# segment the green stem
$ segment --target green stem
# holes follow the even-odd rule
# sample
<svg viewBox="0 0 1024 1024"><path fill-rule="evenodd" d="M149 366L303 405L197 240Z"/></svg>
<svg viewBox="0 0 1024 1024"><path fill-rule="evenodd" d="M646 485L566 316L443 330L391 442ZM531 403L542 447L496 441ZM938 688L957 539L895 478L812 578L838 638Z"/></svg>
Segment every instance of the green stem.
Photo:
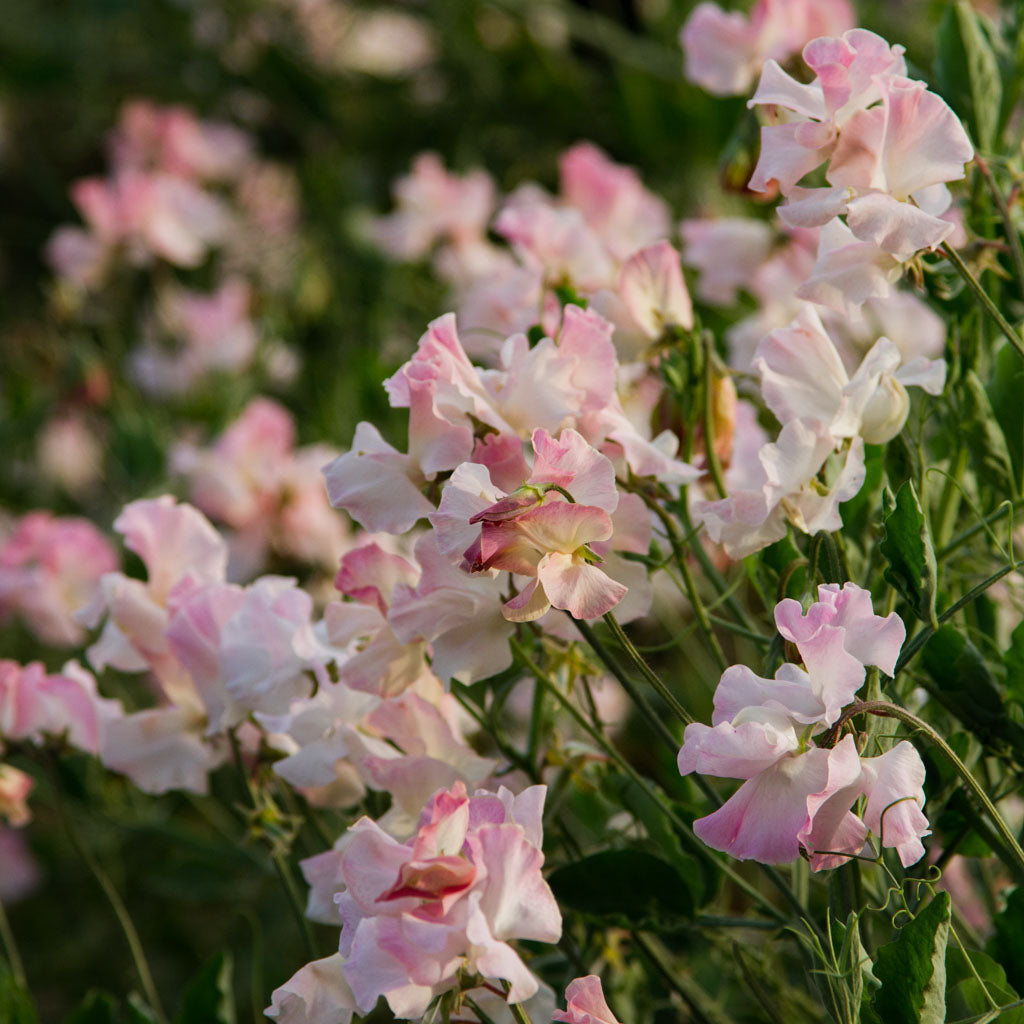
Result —
<svg viewBox="0 0 1024 1024"><path fill-rule="evenodd" d="M644 678L654 687L665 702L682 722L688 725L696 720L682 705L668 687L650 667L628 637L612 613L608 611L603 618L622 649Z"/></svg>
<svg viewBox="0 0 1024 1024"><path fill-rule="evenodd" d="M943 547L936 552L936 559L941 561L979 533L986 530L997 520L1002 516L1024 508L1024 497L1014 502L1006 500L1000 504L998 508L983 519L954 537Z"/></svg>
<svg viewBox="0 0 1024 1024"><path fill-rule="evenodd" d="M885 701L856 702L846 710L834 728L838 728L852 717L859 714L871 714L895 719L921 732L945 755L967 786L984 808L996 830L1016 861L1020 874L1024 875L1024 852L1015 836L989 797L983 785L978 781L952 748L931 726L908 710Z"/></svg>
<svg viewBox="0 0 1024 1024"><path fill-rule="evenodd" d="M18 988L28 992L27 981L22 960L20 956L16 941L4 908L2 901L0 901L0 935L13 978Z"/></svg>
<svg viewBox="0 0 1024 1024"><path fill-rule="evenodd" d="M751 634L759 636L753 624L700 543L696 542L689 546L708 579L712 582L739 623ZM684 548L684 542L673 519L657 501L641 491L637 491L640 497L659 520L664 528L676 562L684 575L688 593L696 594L692 576L689 572L687 552ZM685 505L685 493L679 503L680 515L684 517L684 524L689 532L694 532ZM700 602L691 596L691 602L700 622L698 609L706 614L706 610ZM710 619L708 619L708 628L710 631Z"/></svg>
<svg viewBox="0 0 1024 1024"><path fill-rule="evenodd" d="M942 247L943 251L978 300L984 310L1020 355L1024 358L1024 344L1017 333L1004 317L992 299L985 291L979 282L953 247L944 241Z"/></svg>
<svg viewBox="0 0 1024 1024"><path fill-rule="evenodd" d="M977 585L948 609L938 616L936 622L940 625L947 620L986 591L992 585L1017 568L1017 563L1013 561ZM894 669L894 675L900 672L919 650L936 631L932 626L926 625L906 644Z"/></svg>
<svg viewBox="0 0 1024 1024"><path fill-rule="evenodd" d="M674 755L678 752L679 744L663 721L653 710L643 695L600 640L587 621L573 618L571 619L605 666L620 683L656 734Z"/></svg>
<svg viewBox="0 0 1024 1024"><path fill-rule="evenodd" d="M511 646L525 666L539 683L544 686L560 705L607 755L648 797L666 816L674 825L690 837L694 837L692 827L679 815L659 789L629 763L598 729L591 725L583 714L553 683L546 674L534 661L516 638L511 638ZM752 886L728 865L715 859L724 874L746 893L768 913L778 917L778 911Z"/></svg>
<svg viewBox="0 0 1024 1024"><path fill-rule="evenodd" d="M167 1024L167 1018L162 1006L140 938L125 904L111 879L80 839L64 805L56 773L52 764L48 764L56 809L74 850L93 876L106 896L125 937L147 1002L161 1024Z"/></svg>
<svg viewBox="0 0 1024 1024"><path fill-rule="evenodd" d="M309 921L306 917L301 897L284 853L272 838L267 837L270 857L288 901L292 913L304 942L310 960L317 959L318 953ZM258 795L244 767L240 745L234 731L229 730L228 734L235 765L242 785L256 814L261 812Z"/></svg>
<svg viewBox="0 0 1024 1024"><path fill-rule="evenodd" d="M630 937L672 990L678 994L688 1008L690 1019L698 1024L713 1024L712 1019L708 1017L701 1006L698 998L683 981L683 977L680 972L670 970L664 963L651 944L637 930L631 930Z"/></svg>
<svg viewBox="0 0 1024 1024"><path fill-rule="evenodd" d="M1019 296L1024 299L1024 254L1019 233L1014 225L1010 209L987 162L979 155L975 153L975 163L987 184L999 211L1010 250Z"/></svg>

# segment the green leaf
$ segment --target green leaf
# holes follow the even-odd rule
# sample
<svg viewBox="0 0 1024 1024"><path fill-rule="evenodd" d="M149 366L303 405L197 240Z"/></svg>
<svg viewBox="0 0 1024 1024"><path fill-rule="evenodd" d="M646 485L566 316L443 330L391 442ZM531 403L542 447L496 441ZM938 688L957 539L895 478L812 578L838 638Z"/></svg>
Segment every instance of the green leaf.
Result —
<svg viewBox="0 0 1024 1024"><path fill-rule="evenodd" d="M1018 702L1024 703L1024 621L1012 631L1010 647L1003 656L1003 660L1007 675L1006 680L1009 695Z"/></svg>
<svg viewBox="0 0 1024 1024"><path fill-rule="evenodd" d="M609 850L591 855L557 870L548 878L554 895L563 906L606 925L656 930L672 930L693 921L694 907L689 884L672 865L654 855L636 850Z"/></svg>
<svg viewBox="0 0 1024 1024"><path fill-rule="evenodd" d="M947 978L946 987L947 1014L950 1020L957 1020L979 1016L992 1008L986 993L1000 1006L1016 1002L1018 995L1008 983L1004 969L985 953L973 950L966 953L955 945L947 948L946 965ZM1024 1024L1024 1007L1004 1012L998 1016L999 1024Z"/></svg>
<svg viewBox="0 0 1024 1024"><path fill-rule="evenodd" d="M1024 990L1024 888L1017 888L1010 894L1005 907L994 919L994 933L987 946L988 953L1004 967L1010 984L1019 991Z"/></svg>
<svg viewBox="0 0 1024 1024"><path fill-rule="evenodd" d="M969 369L963 376L960 396L962 401L960 426L972 456L972 465L981 481L987 484L1001 497L1015 495L1014 471L1006 439L995 415L987 393L976 373Z"/></svg>
<svg viewBox="0 0 1024 1024"><path fill-rule="evenodd" d="M984 743L989 744L1000 740L1013 746L1024 744L1024 727L1009 718L994 677L980 652L959 630L948 624L943 626L928 640L922 651L922 663L938 688L933 692L937 699Z"/></svg>
<svg viewBox="0 0 1024 1024"><path fill-rule="evenodd" d="M4 960L0 957L0 1020L5 1024L38 1024L38 1018L31 996L17 982Z"/></svg>
<svg viewBox="0 0 1024 1024"><path fill-rule="evenodd" d="M230 953L223 951L212 957L185 990L180 1011L176 1019L176 1024L235 1024L236 1018L232 984L233 963Z"/></svg>
<svg viewBox="0 0 1024 1024"><path fill-rule="evenodd" d="M967 122L980 149L989 153L995 148L1002 95L1002 85L998 61L991 38L981 18L966 0L959 0L947 8L939 26L937 38L936 75L939 91L958 115Z"/></svg>
<svg viewBox="0 0 1024 1024"><path fill-rule="evenodd" d="M90 991L78 1008L66 1019L65 1024L118 1024L118 1019L116 999L107 993L99 991Z"/></svg>
<svg viewBox="0 0 1024 1024"><path fill-rule="evenodd" d="M878 951L873 972L880 984L872 1000L872 1010L886 1024L943 1024L946 1019L945 993L946 981L945 954L950 925L950 898L948 893L940 892L899 933L897 937Z"/></svg>
<svg viewBox="0 0 1024 1024"><path fill-rule="evenodd" d="M663 856L677 871L689 889L692 902L695 907L709 903L717 893L721 882L721 872L711 858L703 857L699 860L682 849L682 836L672 825L663 808L638 784L627 776L610 772L605 779L603 788L616 805L627 808L644 827L649 837ZM698 843L693 837L687 837L691 842Z"/></svg>
<svg viewBox="0 0 1024 1024"><path fill-rule="evenodd" d="M894 504L884 517L885 536L880 545L880 550L888 564L884 571L884 577L908 602L919 618L937 628L936 604L937 567L929 527L912 481L908 480L898 489Z"/></svg>
<svg viewBox="0 0 1024 1024"><path fill-rule="evenodd" d="M1004 344L996 354L994 370L987 388L987 392L994 414L1003 434L1015 472L1014 479L1019 480L1024 472L1024 403L1019 399L1024 390L1024 365L1015 349L1009 344Z"/></svg>

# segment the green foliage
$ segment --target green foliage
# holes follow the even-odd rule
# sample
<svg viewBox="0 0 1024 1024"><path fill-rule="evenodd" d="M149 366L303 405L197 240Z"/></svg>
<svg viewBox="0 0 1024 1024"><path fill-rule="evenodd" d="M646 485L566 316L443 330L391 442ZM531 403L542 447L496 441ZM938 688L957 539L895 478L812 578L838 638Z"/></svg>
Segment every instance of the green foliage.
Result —
<svg viewBox="0 0 1024 1024"><path fill-rule="evenodd" d="M991 152L996 145L1002 94L1002 84L998 60L992 44L991 30L981 15L965 0L958 0L946 8L939 26L937 38L936 71L938 90L957 113L969 126L976 145L986 152Z"/></svg>
<svg viewBox="0 0 1024 1024"><path fill-rule="evenodd" d="M38 1024L38 1017L31 996L18 983L4 960L0 957L0 1020L5 1024Z"/></svg>
<svg viewBox="0 0 1024 1024"><path fill-rule="evenodd" d="M887 493L883 521L886 535L879 547L888 564L883 577L907 600L917 617L937 627L936 610L937 567L928 523L912 481L908 480L898 490L894 502Z"/></svg>
<svg viewBox="0 0 1024 1024"><path fill-rule="evenodd" d="M989 486L999 497L1014 497L1016 493L1013 465L1005 436L995 416L987 393L976 373L969 369L963 376L961 390L962 403L960 425L972 457L971 464L981 481Z"/></svg>
<svg viewBox="0 0 1024 1024"><path fill-rule="evenodd" d="M181 1009L174 1024L235 1024L236 1016L232 989L233 961L230 953L223 951L211 958L184 992Z"/></svg>
<svg viewBox="0 0 1024 1024"><path fill-rule="evenodd" d="M691 885L673 865L654 855L638 850L607 850L590 855L556 870L549 879L552 890L562 905L606 926L671 931L692 922L694 908Z"/></svg>
<svg viewBox="0 0 1024 1024"><path fill-rule="evenodd" d="M981 653L955 626L944 625L929 639L922 652L922 662L937 688L933 691L938 700L948 709L985 744L1002 743L1024 749L1024 728L1008 717L995 678Z"/></svg>
<svg viewBox="0 0 1024 1024"><path fill-rule="evenodd" d="M994 372L987 388L990 404L1004 439L1006 448L1014 468L1014 481L1020 481L1024 475L1024 403L1020 400L1024 391L1024 363L1019 354L1007 343L996 352ZM1017 486L1013 485L1008 493L1017 493Z"/></svg>
<svg viewBox="0 0 1024 1024"><path fill-rule="evenodd" d="M998 1006L1008 1005L1017 1001L1018 995L1008 983L1004 969L989 956L977 950L964 951L959 946L949 945L946 955L946 995L948 1020L957 1020L981 1016L993 1009L993 1002ZM1000 1024L1022 1024L1024 1020L1024 1006L1002 1012L998 1017Z"/></svg>
<svg viewBox="0 0 1024 1024"><path fill-rule="evenodd" d="M873 971L880 984L872 999L871 1009L884 1024L944 1024L946 1017L945 989L946 985L945 957L951 917L949 893L940 892L904 926L893 940L878 951Z"/></svg>
<svg viewBox="0 0 1024 1024"><path fill-rule="evenodd" d="M1019 991L1024 990L1024 888L1018 887L1010 893L1004 908L994 919L994 933L987 947L988 953L1004 967L1010 984Z"/></svg>

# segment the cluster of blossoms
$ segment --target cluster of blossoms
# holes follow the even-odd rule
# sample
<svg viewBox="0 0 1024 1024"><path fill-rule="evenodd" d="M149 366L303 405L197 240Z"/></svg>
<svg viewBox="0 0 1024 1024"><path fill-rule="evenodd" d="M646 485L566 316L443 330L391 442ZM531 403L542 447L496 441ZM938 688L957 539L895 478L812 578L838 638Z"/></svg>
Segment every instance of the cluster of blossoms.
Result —
<svg viewBox="0 0 1024 1024"><path fill-rule="evenodd" d="M307 1004L323 998L316 990L324 986L349 998L346 1002L334 1001L333 1008L368 1013L383 995L396 1017L419 1019L438 995L461 987L476 988L483 979L508 982L507 1001L522 1002L538 993L539 983L508 942L516 938L555 943L562 934L561 912L541 874L542 815L546 786L529 787L515 796L502 786L497 793L479 791L471 798L462 784L436 792L422 812L415 835L401 844L367 817L353 824L335 850L306 862L307 877L313 875L310 903L313 919L342 924L339 954L307 967L275 994L269 1015L283 1020L304 1019L288 1011L298 999Z"/></svg>
<svg viewBox="0 0 1024 1024"><path fill-rule="evenodd" d="M853 584L819 586L818 600L805 611L791 598L777 604L774 617L781 636L797 650L804 667L785 662L771 679L763 679L741 664L730 667L723 674L714 696L713 726L696 723L687 726L678 762L680 772L747 780L716 812L694 822L694 831L705 843L734 857L776 864L793 860L803 851L814 870L833 867L860 853L872 834L885 847L895 848L904 866L915 863L924 853L921 837L930 833L923 813L925 768L914 746L903 740L878 757L861 757L853 734L848 734L832 747L815 746L811 739L838 723L864 682L867 664L892 675L906 632L901 619L894 613L882 618L873 614L870 594ZM850 809L863 798L863 809L859 816Z"/></svg>
<svg viewBox="0 0 1024 1024"><path fill-rule="evenodd" d="M797 294L816 302L838 287L853 304L888 293L904 262L923 250L933 250L954 231L954 223L944 216L952 203L947 183L964 177L964 165L974 157L973 148L957 116L924 82L907 78L902 46L891 46L875 33L853 28L841 36L816 39L804 46L803 59L816 77L808 85L796 81L773 60L767 60L751 104L773 112L773 122L761 128L761 154L748 187L757 192L780 191L787 199L778 214L789 228L821 228L815 275ZM799 183L824 163L827 187L804 187Z"/></svg>
<svg viewBox="0 0 1024 1024"><path fill-rule="evenodd" d="M254 287L280 289L289 283L294 260L297 213L296 184L286 171L257 157L249 135L226 123L199 120L184 107L158 107L145 100L126 103L109 141L110 170L107 176L81 179L72 186L71 197L86 226L60 226L49 241L47 256L56 271L65 302L77 307L88 295L100 294L121 267L154 268L162 264L187 270L214 262L214 287L203 292L181 285L164 273L156 276L153 308L140 325L141 343L130 356L134 376L147 393L179 396L212 370L239 371L252 367L260 346L259 332L253 322ZM292 356L274 342L262 353L272 376L293 374Z"/></svg>
<svg viewBox="0 0 1024 1024"><path fill-rule="evenodd" d="M739 11L725 12L715 3L706 0L694 8L680 34L680 40L685 56L685 74L688 79L714 95L723 96L746 94L768 59L784 64L801 51L806 43L819 37L837 35L854 27L855 22L852 9L846 0L757 0L747 17Z"/></svg>
<svg viewBox="0 0 1024 1024"><path fill-rule="evenodd" d="M568 288L615 324L615 344L622 358L632 358L671 325L687 329L693 325L692 307L678 265L678 255L666 240L672 231L667 204L644 187L634 169L615 163L592 143L578 143L560 157L560 195L552 196L536 184L524 183L499 204L494 183L484 171L474 171L462 177L447 172L434 153L418 157L410 174L395 186L396 211L369 224L372 237L389 254L403 260L420 259L433 251L435 270L452 286L456 311L471 354L492 359L499 355L499 339L539 324L549 335L557 329L560 305L556 289ZM499 246L488 237L488 227L509 244Z"/></svg>
<svg viewBox="0 0 1024 1024"><path fill-rule="evenodd" d="M332 512L324 493L322 467L338 454L329 445L317 444L297 448L294 418L282 405L267 398L255 398L217 439L205 448L189 441L179 441L171 451L171 469L187 481L189 498L210 519L229 528L229 578L249 578L262 568L270 555L333 568L350 543L342 519Z"/></svg>

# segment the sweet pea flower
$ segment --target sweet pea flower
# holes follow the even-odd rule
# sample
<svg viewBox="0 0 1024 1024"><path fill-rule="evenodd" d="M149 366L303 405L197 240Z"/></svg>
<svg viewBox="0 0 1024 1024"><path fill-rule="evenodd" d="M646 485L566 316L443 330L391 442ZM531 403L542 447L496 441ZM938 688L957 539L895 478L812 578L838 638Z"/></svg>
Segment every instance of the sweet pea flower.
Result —
<svg viewBox="0 0 1024 1024"><path fill-rule="evenodd" d="M802 418L789 420L784 424L777 440L763 445L741 488L721 500L696 502L695 514L703 521L712 540L723 545L730 558L742 558L785 536L787 522L806 533L838 530L842 524L838 506L858 493L865 479L863 438L855 437L835 461L842 460L827 477L826 486L819 486L818 476L827 466L835 446L834 438L817 419Z"/></svg>
<svg viewBox="0 0 1024 1024"><path fill-rule="evenodd" d="M349 986L357 1012L367 1013L383 995L396 1015L411 1019L421 1016L435 996L455 987L462 972L477 973L488 979L509 981L508 1001L517 1003L537 993L538 982L508 942L519 937L554 943L561 935L561 920L557 905L541 874L541 815L546 787L534 786L515 796L503 787L495 794L479 790L472 798L461 783L435 794L421 815L417 834L402 845L367 817L360 820L350 830L334 862L341 891L336 897L342 921L340 974Z"/></svg>
<svg viewBox="0 0 1024 1024"><path fill-rule="evenodd" d="M757 90L747 106L768 105L785 109L795 116L779 124L763 126L761 130L761 155L748 185L753 191L767 192L774 183L786 196L803 177L830 157L840 134L851 117L881 100L881 82L886 75L906 75L903 46L891 46L879 36L864 29L854 28L837 37L824 37L812 40L803 49L803 59L816 76L813 82L805 85L796 81L771 59L765 63Z"/></svg>
<svg viewBox="0 0 1024 1024"><path fill-rule="evenodd" d="M615 259L621 262L638 250L667 235L670 221L667 204L644 187L638 174L633 168L615 163L595 144L580 141L559 157L560 193L566 205L579 211L587 223L602 239Z"/></svg>
<svg viewBox="0 0 1024 1024"><path fill-rule="evenodd" d="M772 331L758 346L754 365L762 380L762 394L768 407L782 423L801 418L819 420L836 440L861 435L866 443L883 444L899 434L910 408L905 385L918 385L931 394L940 394L945 382L946 370L945 361L918 359L903 366L900 350L886 338L879 338L850 378L836 349L813 308L807 305L789 326Z"/></svg>
<svg viewBox="0 0 1024 1024"><path fill-rule="evenodd" d="M856 28L836 38L815 39L804 48L804 59L818 77L808 86L794 81L773 60L767 63L751 105L769 105L793 112L795 119L762 128L762 151L748 187L762 193L775 184L789 200L778 212L789 226L823 226L835 217L844 214L851 233L902 263L922 249L935 249L955 228L941 217L952 201L945 183L964 177L964 164L973 158L973 149L958 118L941 98L927 90L925 83L907 78L901 47L890 47L881 37ZM801 188L798 181L826 160L828 164L825 176L830 188Z"/></svg>
<svg viewBox="0 0 1024 1024"><path fill-rule="evenodd" d="M120 671L137 672L156 665L169 653L165 633L168 622L167 601L172 589L183 582L188 587L224 581L227 561L227 546L209 521L191 505L177 503L170 495L141 500L128 504L113 525L124 538L126 547L141 558L149 574L146 582L114 572L103 575L97 595L77 616L82 623L92 629L107 617L100 639L89 648L88 658L98 672L109 664Z"/></svg>
<svg viewBox="0 0 1024 1024"><path fill-rule="evenodd" d="M209 448L181 442L171 451L172 468L188 479L191 501L206 515L231 527L229 572L236 580L259 570L271 550L285 556L327 565L334 563L347 545L343 520L331 511L320 469L335 453L323 445L296 448L294 419L284 407L267 398L255 398Z"/></svg>
<svg viewBox="0 0 1024 1024"><path fill-rule="evenodd" d="M715 694L712 727L696 722L687 726L678 759L679 771L746 780L720 809L694 823L694 832L711 846L739 858L778 864L795 859L803 850L815 871L832 867L859 853L873 833L884 847L895 847L905 867L924 855L920 839L929 832L922 812L924 768L913 745L903 742L876 758L860 758L853 736L847 733L833 748L815 747L810 739L838 721L864 681L867 664L892 674L906 632L896 613L884 617L873 614L870 594L853 584L820 586L818 598L804 613L798 603L788 598L776 605L776 620L782 637L795 646L805 667L784 663L771 680L758 677L743 665L730 666L723 674ZM861 797L867 797L862 818L850 810Z"/></svg>
<svg viewBox="0 0 1024 1024"><path fill-rule="evenodd" d="M556 1010L552 1016L552 1021L567 1024L620 1024L608 1006L603 993L601 979L595 975L590 975L575 979L567 986L566 993L567 1011Z"/></svg>
<svg viewBox="0 0 1024 1024"><path fill-rule="evenodd" d="M400 584L393 592L388 622L397 638L406 645L421 641L430 644L432 670L444 683L453 678L468 684L494 675L512 665L512 654L508 640L515 629L503 614L503 587L496 573L467 574L440 549L438 531L431 531L417 540L414 554L422 572L415 586Z"/></svg>
<svg viewBox="0 0 1024 1024"><path fill-rule="evenodd" d="M95 754L99 751L105 735L123 713L120 701L100 697L94 676L74 661L68 661L58 673L48 674L42 662L32 662L23 667L14 661L3 659L0 663L0 739L42 741L44 736L65 737L68 743L78 749Z"/></svg>
<svg viewBox="0 0 1024 1024"><path fill-rule="evenodd" d="M619 292L633 320L650 340L657 340L670 326L690 330L693 325L692 304L682 276L679 254L667 241L661 241L637 251L624 264L619 280Z"/></svg>
<svg viewBox="0 0 1024 1024"><path fill-rule="evenodd" d="M103 575L117 569L117 557L108 540L88 520L72 517L58 518L43 510L22 516L0 548L0 620L17 613L42 642L62 647L79 646L86 636L73 615L93 598Z"/></svg>
<svg viewBox="0 0 1024 1024"><path fill-rule="evenodd" d="M819 36L839 34L854 26L853 12L845 0L757 0L748 18L739 12L725 12L716 3L702 2L692 11L679 36L686 59L686 78L719 97L746 93L765 61L770 58L784 63L810 40Z"/></svg>
<svg viewBox="0 0 1024 1024"><path fill-rule="evenodd" d="M371 238L386 252L399 259L414 260L422 258L440 241L447 241L460 248L485 237L487 225L495 206L495 189L491 177L480 169L460 176L447 171L437 154L428 152L416 156L409 174L398 179L393 187L396 209L392 214L373 220L369 227Z"/></svg>

